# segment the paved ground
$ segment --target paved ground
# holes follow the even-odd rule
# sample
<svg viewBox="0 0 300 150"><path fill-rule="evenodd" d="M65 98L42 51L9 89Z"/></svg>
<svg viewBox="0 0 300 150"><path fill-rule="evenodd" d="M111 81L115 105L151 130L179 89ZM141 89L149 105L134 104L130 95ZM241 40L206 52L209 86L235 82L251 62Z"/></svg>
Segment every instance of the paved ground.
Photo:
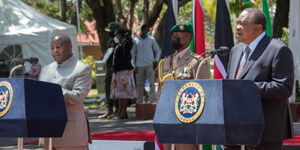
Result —
<svg viewBox="0 0 300 150"><path fill-rule="evenodd" d="M140 131L153 130L152 124L152 120L140 120L134 119L135 117L135 109L134 107L130 107L128 108L129 114L129 119L123 120L117 120L99 119L96 117L100 114L105 113L105 109L104 108L100 109L92 109L88 110L89 117L91 129L92 133L107 131ZM0 138L0 150L15 150L16 148L17 139L13 138ZM300 134L300 122L296 122L295 124L294 122L294 128L295 134ZM34 145L24 146L25 149L29 149L40 150L39 146ZM290 146L286 147L284 147L284 150L299 150L300 148L300 147ZM31 138L26 138L25 141L33 141L37 139Z"/></svg>

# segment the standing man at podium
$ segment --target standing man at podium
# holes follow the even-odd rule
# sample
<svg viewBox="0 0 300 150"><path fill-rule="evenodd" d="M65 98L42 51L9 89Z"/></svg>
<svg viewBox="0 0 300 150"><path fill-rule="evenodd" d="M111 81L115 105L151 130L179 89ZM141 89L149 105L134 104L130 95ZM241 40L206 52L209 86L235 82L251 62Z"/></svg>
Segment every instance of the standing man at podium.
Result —
<svg viewBox="0 0 300 150"><path fill-rule="evenodd" d="M236 31L236 37L240 43L232 48L229 60L228 69L228 78L233 79L252 80L257 86L260 92L265 120L265 126L261 142L257 145L251 145L253 146L246 145L246 149L257 150L282 150L282 141L292 137L291 120L288 107L289 103L288 99L292 93L294 78L294 70L293 57L290 49L285 44L266 35L265 31L266 27L266 19L261 10L254 8L247 8L238 16ZM229 146L225 146L225 150L236 150L240 149L240 146Z"/></svg>
<svg viewBox="0 0 300 150"><path fill-rule="evenodd" d="M200 74L196 76L196 71L199 63L202 59L201 55L194 54L189 47L191 39L192 41L193 31L192 24L188 23L184 23L182 24L178 24L174 26L170 29L171 39L171 45L176 51L175 53L162 60L159 65L159 72L162 72L163 77L159 78L164 78L171 75L170 79L181 80L204 79L209 79L209 71L207 63L203 65L200 70ZM197 146L193 144L175 144L175 150L196 150ZM171 150L171 145L169 144L164 144L165 150Z"/></svg>
<svg viewBox="0 0 300 150"><path fill-rule="evenodd" d="M63 137L59 138L53 138L53 148L56 150L87 150L89 137L87 119L84 110L84 100L88 93L91 87L92 82L91 73L91 68L84 64L75 57L72 53L72 44L70 38L65 35L57 35L52 38L51 44L51 52L54 62L44 67L41 72L39 79L42 81L45 81L60 84L62 87L62 91L64 96L64 100L68 117L68 121L63 134Z"/></svg>

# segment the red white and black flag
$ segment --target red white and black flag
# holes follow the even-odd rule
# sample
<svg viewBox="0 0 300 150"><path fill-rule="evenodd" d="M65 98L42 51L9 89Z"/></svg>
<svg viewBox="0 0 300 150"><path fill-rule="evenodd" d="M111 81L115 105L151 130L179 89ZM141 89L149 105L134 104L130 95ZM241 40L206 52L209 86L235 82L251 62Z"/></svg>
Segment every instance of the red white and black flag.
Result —
<svg viewBox="0 0 300 150"><path fill-rule="evenodd" d="M217 49L222 46L226 46L230 49L232 48L234 44L233 39L233 35L230 18L229 8L229 4L228 0L217 0L216 20L215 29L215 49ZM222 79L226 78L226 72L229 55L225 56L216 55L214 59L214 79Z"/></svg>

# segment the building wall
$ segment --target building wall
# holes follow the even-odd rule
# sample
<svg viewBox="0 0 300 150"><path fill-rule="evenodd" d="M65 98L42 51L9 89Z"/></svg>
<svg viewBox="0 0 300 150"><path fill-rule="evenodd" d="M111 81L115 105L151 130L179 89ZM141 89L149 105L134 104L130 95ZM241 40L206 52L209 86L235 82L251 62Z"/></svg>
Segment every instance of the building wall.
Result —
<svg viewBox="0 0 300 150"><path fill-rule="evenodd" d="M82 49L85 56L89 55L94 57L95 60L100 60L102 58L103 54L101 50L100 51L100 46L96 45L89 45L85 46L82 46Z"/></svg>

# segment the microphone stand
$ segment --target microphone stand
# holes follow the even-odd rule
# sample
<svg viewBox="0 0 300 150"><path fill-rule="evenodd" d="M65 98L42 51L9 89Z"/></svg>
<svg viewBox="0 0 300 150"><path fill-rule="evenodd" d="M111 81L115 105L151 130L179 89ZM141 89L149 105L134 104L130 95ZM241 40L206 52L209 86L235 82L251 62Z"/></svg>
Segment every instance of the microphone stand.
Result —
<svg viewBox="0 0 300 150"><path fill-rule="evenodd" d="M196 79L197 79L198 75L199 75L200 69L204 64L207 60L212 59L213 59L216 54L217 53L213 53L208 51L209 52L205 52L201 54L200 55L200 56L205 55L207 55L207 57L200 61L200 62L197 68L195 77L193 78ZM211 56L208 55L209 53L210 55Z"/></svg>
<svg viewBox="0 0 300 150"><path fill-rule="evenodd" d="M10 74L9 78L12 78L13 74L17 69L24 68L24 64L23 63L16 66L14 66L10 72Z"/></svg>
<svg viewBox="0 0 300 150"><path fill-rule="evenodd" d="M18 65L13 67L10 72L9 78L12 78L13 76L13 74L17 69L24 68L24 63L22 63ZM23 137L18 137L17 140L17 150L23 150L23 140L24 142Z"/></svg>

